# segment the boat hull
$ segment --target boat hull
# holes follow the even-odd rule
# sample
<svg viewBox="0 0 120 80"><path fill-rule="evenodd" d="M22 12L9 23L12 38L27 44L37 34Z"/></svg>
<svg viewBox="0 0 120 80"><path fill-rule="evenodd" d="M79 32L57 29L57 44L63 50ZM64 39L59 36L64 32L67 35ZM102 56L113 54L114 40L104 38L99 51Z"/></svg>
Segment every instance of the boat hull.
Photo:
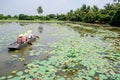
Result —
<svg viewBox="0 0 120 80"><path fill-rule="evenodd" d="M30 39L29 38L28 42L22 43L23 44L18 44L17 41L12 43L8 45L8 49L11 50L16 50L21 48L27 45L31 45L29 44L36 40L36 37L34 37Z"/></svg>

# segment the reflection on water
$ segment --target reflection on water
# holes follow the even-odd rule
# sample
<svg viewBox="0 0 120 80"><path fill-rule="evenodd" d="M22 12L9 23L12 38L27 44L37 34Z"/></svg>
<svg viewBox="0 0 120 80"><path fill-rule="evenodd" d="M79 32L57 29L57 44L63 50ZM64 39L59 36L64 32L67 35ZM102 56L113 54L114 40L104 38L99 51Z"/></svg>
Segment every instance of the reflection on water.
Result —
<svg viewBox="0 0 120 80"><path fill-rule="evenodd" d="M20 26L25 26L29 24L27 23L20 23L19 22Z"/></svg>
<svg viewBox="0 0 120 80"><path fill-rule="evenodd" d="M38 27L39 34L40 33L44 32L43 31L43 27L39 26L41 27Z"/></svg>

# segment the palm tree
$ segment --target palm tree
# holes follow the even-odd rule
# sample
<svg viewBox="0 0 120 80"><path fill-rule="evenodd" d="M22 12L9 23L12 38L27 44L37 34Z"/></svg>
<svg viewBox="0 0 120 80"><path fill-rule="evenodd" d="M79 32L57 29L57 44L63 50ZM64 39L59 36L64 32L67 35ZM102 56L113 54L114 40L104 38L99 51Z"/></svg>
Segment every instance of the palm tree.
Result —
<svg viewBox="0 0 120 80"><path fill-rule="evenodd" d="M88 13L90 10L90 6L85 6L87 5L83 4L80 10L83 12Z"/></svg>
<svg viewBox="0 0 120 80"><path fill-rule="evenodd" d="M105 10L109 10L113 9L114 5L109 3L104 6Z"/></svg>
<svg viewBox="0 0 120 80"><path fill-rule="evenodd" d="M93 13L94 12L98 12L99 10L99 9L95 4L92 8Z"/></svg>
<svg viewBox="0 0 120 80"><path fill-rule="evenodd" d="M37 9L37 11L39 14L43 13L43 10L41 6L40 5Z"/></svg>

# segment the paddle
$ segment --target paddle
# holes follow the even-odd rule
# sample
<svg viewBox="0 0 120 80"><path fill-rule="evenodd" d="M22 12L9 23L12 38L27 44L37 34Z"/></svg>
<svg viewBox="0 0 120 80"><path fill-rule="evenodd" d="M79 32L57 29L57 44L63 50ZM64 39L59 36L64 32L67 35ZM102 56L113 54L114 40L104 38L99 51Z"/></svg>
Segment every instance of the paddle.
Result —
<svg viewBox="0 0 120 80"><path fill-rule="evenodd" d="M39 39L39 36L35 36L35 37Z"/></svg>

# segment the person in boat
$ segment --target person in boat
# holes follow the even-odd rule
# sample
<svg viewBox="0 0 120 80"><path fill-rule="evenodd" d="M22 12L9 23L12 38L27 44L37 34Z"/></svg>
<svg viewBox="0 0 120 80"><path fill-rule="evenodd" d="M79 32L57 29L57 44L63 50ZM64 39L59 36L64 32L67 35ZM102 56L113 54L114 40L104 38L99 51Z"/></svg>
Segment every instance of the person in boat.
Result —
<svg viewBox="0 0 120 80"><path fill-rule="evenodd" d="M20 44L22 44L22 40L23 34L20 34L17 39L17 43Z"/></svg>
<svg viewBox="0 0 120 80"><path fill-rule="evenodd" d="M25 33L22 38L22 42L25 43L27 42L27 33Z"/></svg>
<svg viewBox="0 0 120 80"><path fill-rule="evenodd" d="M34 37L33 33L32 35L32 30L30 30L26 33L28 34L28 39L30 39Z"/></svg>

